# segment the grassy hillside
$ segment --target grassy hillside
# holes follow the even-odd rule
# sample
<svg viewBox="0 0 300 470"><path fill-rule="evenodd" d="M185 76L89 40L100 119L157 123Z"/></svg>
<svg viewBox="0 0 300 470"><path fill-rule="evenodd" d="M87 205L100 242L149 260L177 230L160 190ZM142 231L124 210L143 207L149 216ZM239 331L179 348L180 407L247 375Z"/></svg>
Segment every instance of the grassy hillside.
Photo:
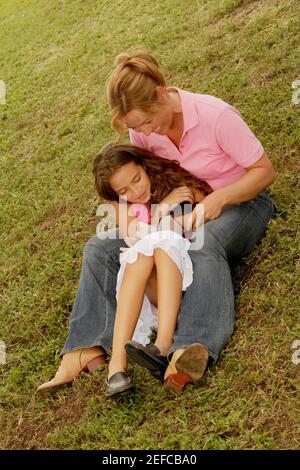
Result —
<svg viewBox="0 0 300 470"><path fill-rule="evenodd" d="M299 105L292 103L292 83L299 78L299 2L295 0L167 0L163 1L121 0L0 0L0 77L7 85L6 104L0 104L0 303L0 340L6 341L7 363L0 366L0 449L292 449L299 448L299 388L300 366L292 362L292 342L300 338L299 317L299 248L297 206L299 199ZM137 392L134 398L120 405L105 399L103 393L105 372L81 376L72 388L61 390L53 396L40 397L35 394L36 386L53 376L66 335L69 317L78 285L84 243L95 234L97 200L93 187L91 159L102 144L115 137L110 127L108 110L104 95L105 82L117 53L136 45L144 45L158 58L171 85L217 96L237 107L265 147L279 175L271 190L279 210L278 218L272 220L266 237L234 274L237 318L235 333L217 364L196 387L189 386L179 397L167 397L158 383L139 368L135 369Z"/></svg>

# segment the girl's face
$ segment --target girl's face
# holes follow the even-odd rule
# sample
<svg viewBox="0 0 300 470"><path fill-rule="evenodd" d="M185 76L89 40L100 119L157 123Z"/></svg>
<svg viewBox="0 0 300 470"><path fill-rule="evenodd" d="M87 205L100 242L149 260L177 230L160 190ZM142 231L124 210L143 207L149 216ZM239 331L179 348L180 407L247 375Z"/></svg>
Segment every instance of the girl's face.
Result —
<svg viewBox="0 0 300 470"><path fill-rule="evenodd" d="M133 161L124 165L113 173L109 180L109 183L112 189L122 198L126 197L128 202L133 203L146 203L150 200L151 194L151 185L149 177L143 167Z"/></svg>

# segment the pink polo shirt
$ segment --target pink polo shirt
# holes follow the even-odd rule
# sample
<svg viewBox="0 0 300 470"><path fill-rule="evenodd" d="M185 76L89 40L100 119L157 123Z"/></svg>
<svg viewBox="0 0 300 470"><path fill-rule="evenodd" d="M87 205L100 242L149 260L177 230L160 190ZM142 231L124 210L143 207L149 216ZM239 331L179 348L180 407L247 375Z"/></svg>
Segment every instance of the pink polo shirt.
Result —
<svg viewBox="0 0 300 470"><path fill-rule="evenodd" d="M214 190L229 185L237 180L246 173L245 169L256 162L263 154L264 148L242 118L240 113L232 106L218 98L209 95L192 93L173 87L167 90L175 90L180 94L184 123L184 129L179 148L165 135L163 136L153 133L148 136L129 128L130 139L132 144L145 148L157 155L170 160L178 160L181 166L199 178L208 182Z"/></svg>

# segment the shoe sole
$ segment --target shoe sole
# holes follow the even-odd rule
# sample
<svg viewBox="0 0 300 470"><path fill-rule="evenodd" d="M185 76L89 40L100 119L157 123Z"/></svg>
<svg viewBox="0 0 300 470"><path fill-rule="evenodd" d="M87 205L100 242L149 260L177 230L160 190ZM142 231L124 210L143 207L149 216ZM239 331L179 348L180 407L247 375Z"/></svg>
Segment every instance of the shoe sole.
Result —
<svg viewBox="0 0 300 470"><path fill-rule="evenodd" d="M129 384L125 386L124 385L116 388L115 389L108 392L105 392L105 396L108 398L117 398L124 397L131 393L135 391L135 388L133 384Z"/></svg>
<svg viewBox="0 0 300 470"><path fill-rule="evenodd" d="M127 396L135 391L135 389L134 387L130 387L130 388L120 390L116 390L112 392L107 393L106 391L105 393L105 397L108 398L114 398L114 399L127 397Z"/></svg>
<svg viewBox="0 0 300 470"><path fill-rule="evenodd" d="M145 351L143 346L136 342L131 341L126 343L125 348L128 355L131 360L137 364L147 369L152 376L158 380L163 381L164 373L167 367L156 357Z"/></svg>
<svg viewBox="0 0 300 470"><path fill-rule="evenodd" d="M39 390L37 388L36 392L40 394L47 393L51 393L56 391L61 388L67 387L71 387L73 385L73 381L71 381L71 382L59 384L47 387L44 388Z"/></svg>
<svg viewBox="0 0 300 470"><path fill-rule="evenodd" d="M181 373L187 375L191 377L192 381L196 381L200 379L203 375L206 369L208 361L209 354L207 348L200 344L196 343L191 345L190 345L176 361L175 364L176 370Z"/></svg>
<svg viewBox="0 0 300 470"><path fill-rule="evenodd" d="M195 343L188 347L175 362L175 366L177 373L169 375L164 381L164 387L166 391L179 392L188 384L201 379L206 369L209 356L208 349L201 344Z"/></svg>

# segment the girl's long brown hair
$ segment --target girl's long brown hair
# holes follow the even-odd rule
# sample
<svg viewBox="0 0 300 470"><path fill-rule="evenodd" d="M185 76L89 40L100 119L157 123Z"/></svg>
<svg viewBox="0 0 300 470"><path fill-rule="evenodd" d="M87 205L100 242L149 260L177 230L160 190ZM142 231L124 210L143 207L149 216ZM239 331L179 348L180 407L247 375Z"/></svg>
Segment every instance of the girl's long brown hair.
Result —
<svg viewBox="0 0 300 470"><path fill-rule="evenodd" d="M149 204L159 204L172 190L182 186L186 186L192 189L199 190L205 196L211 193L212 189L208 183L199 179L180 166L178 160L168 160L157 156L145 149L129 144L112 142L105 145L94 157L93 168L96 189L100 197L110 201L119 201L119 196L110 186L109 180L114 172L124 165L133 161L138 165L142 166L149 177L151 185L151 196Z"/></svg>

